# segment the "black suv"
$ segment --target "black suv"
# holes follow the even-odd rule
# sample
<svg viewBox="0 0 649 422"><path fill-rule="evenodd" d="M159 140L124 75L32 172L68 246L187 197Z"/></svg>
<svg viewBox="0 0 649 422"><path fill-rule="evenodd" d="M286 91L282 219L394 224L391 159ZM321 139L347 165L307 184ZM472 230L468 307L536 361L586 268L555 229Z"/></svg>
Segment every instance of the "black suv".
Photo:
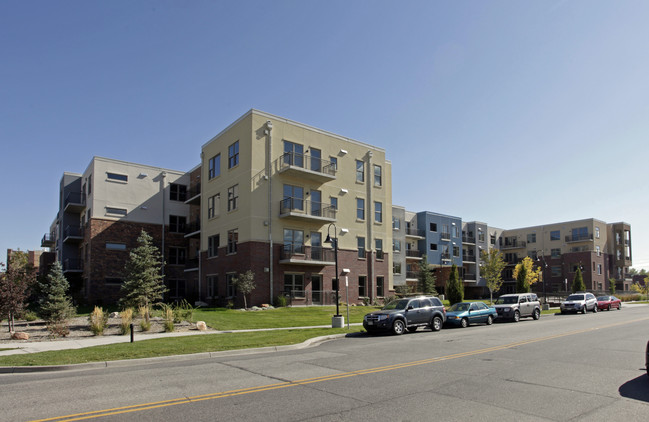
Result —
<svg viewBox="0 0 649 422"><path fill-rule="evenodd" d="M371 334L381 331L390 331L398 335L403 334L406 329L411 332L415 331L420 327L430 327L432 331L439 331L446 320L446 311L440 299L436 297L422 297L403 298L395 300L388 303L380 310L365 315L363 325L366 331Z"/></svg>

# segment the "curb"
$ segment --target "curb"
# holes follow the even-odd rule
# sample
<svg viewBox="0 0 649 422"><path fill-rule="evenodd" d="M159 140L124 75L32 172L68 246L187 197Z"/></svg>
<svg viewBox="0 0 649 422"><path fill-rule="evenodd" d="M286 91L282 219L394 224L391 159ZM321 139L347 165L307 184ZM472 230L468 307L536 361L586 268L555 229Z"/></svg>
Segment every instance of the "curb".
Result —
<svg viewBox="0 0 649 422"><path fill-rule="evenodd" d="M204 352L192 354L165 356L147 358L94 362L65 365L31 366L0 367L0 374L11 374L45 372L55 372L71 370L85 370L96 369L117 368L147 364L153 364L165 362L176 362L232 356L247 355L262 353L272 353L293 350L297 350L306 348L316 346L327 341L347 336L347 334L335 334L331 335L312 338L298 344L277 346L270 346L259 348L230 350L214 352Z"/></svg>

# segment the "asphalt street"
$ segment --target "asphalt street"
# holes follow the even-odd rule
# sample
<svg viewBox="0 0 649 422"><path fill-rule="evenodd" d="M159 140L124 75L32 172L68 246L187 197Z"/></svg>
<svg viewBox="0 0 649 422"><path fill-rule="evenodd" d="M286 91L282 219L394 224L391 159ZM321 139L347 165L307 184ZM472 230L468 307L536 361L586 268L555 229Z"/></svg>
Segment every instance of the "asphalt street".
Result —
<svg viewBox="0 0 649 422"><path fill-rule="evenodd" d="M539 320L445 329L437 333L426 329L400 336L383 335L379 336L357 335L327 342L312 348L282 352L158 362L124 367L57 372L0 375L0 420L13 421L46 419L53 420L151 421L172 420L214 421L223 420L270 421L358 421L381 420L404 421L438 420L558 421L603 420L646 421L649 417L649 379L644 369L644 349L649 336L649 306L635 306L616 311L588 314L544 316Z"/></svg>

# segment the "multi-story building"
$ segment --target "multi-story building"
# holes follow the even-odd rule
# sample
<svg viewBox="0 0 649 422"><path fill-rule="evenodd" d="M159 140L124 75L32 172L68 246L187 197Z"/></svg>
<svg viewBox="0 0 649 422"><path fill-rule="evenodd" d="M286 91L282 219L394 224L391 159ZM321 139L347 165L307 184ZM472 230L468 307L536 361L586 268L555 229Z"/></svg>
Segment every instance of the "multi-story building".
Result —
<svg viewBox="0 0 649 422"><path fill-rule="evenodd" d="M152 236L166 263L164 267L165 282L169 288L168 299L174 299L194 296L192 289L185 281L185 267L187 260L187 242L185 238L189 217L189 206L185 204L190 177L184 172L103 158L94 157L83 174L64 173L60 183L59 210L48 234L43 237L41 245L51 248L62 265L64 274L70 283L74 296L92 303L109 303L117 300L124 275L124 267L129 255L129 250L137 246L136 241L142 229Z"/></svg>
<svg viewBox="0 0 649 422"><path fill-rule="evenodd" d="M392 254L385 247L392 243L391 166L383 149L257 110L251 110L203 145L201 154L200 235L200 257L201 291L208 302L222 304L237 297L232 281L239 274L251 269L255 277L256 287L251 296L251 303L269 303L279 295L286 295L295 303L311 304L332 303L333 279L339 277L342 300L354 303L366 298L371 300L384 295L392 288ZM337 241L337 274L334 250L324 242L329 236Z"/></svg>

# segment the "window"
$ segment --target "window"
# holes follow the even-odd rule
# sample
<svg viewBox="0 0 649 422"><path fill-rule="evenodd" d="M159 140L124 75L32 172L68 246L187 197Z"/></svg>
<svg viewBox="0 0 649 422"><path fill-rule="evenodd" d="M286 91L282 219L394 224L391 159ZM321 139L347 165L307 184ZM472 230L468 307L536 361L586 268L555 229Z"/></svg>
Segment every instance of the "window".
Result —
<svg viewBox="0 0 649 422"><path fill-rule="evenodd" d="M123 279L118 277L106 277L105 280L105 284L112 285L120 285L123 283Z"/></svg>
<svg viewBox="0 0 649 422"><path fill-rule="evenodd" d="M228 151L228 168L232 168L238 165L239 163L239 141L236 141L235 143L229 146Z"/></svg>
<svg viewBox="0 0 649 422"><path fill-rule="evenodd" d="M302 187L285 184L283 187L283 199L281 209L282 207L281 213L289 212L295 210L301 211L304 210L304 190Z"/></svg>
<svg viewBox="0 0 649 422"><path fill-rule="evenodd" d="M367 277L365 276L359 276L358 281L359 292L358 290L359 297L363 297L367 296Z"/></svg>
<svg viewBox="0 0 649 422"><path fill-rule="evenodd" d="M393 262L393 274L401 274L401 263Z"/></svg>
<svg viewBox="0 0 649 422"><path fill-rule="evenodd" d="M108 207L106 207L106 214L111 214L121 216L126 216L127 214L127 210L122 208Z"/></svg>
<svg viewBox="0 0 649 422"><path fill-rule="evenodd" d="M284 252L289 255L298 254L305 254L304 245L304 233L302 230L284 229L283 239L284 245Z"/></svg>
<svg viewBox="0 0 649 422"><path fill-rule="evenodd" d="M106 242L106 249L109 250L116 250L125 251L126 249L126 244L122 243L118 243Z"/></svg>
<svg viewBox="0 0 649 422"><path fill-rule="evenodd" d="M356 181L362 183L364 183L364 162L359 160L356 160Z"/></svg>
<svg viewBox="0 0 649 422"><path fill-rule="evenodd" d="M175 247L169 247L168 265L184 265L186 260L186 252L185 248Z"/></svg>
<svg viewBox="0 0 649 422"><path fill-rule="evenodd" d="M393 217L392 220L392 226L393 230L399 230L400 228L400 219L396 217Z"/></svg>
<svg viewBox="0 0 649 422"><path fill-rule="evenodd" d="M362 220L366 219L365 218L365 200L362 198L358 198L356 199L357 207L357 219Z"/></svg>
<svg viewBox="0 0 649 422"><path fill-rule="evenodd" d="M456 238L460 236L459 235L458 226L454 224L451 227L452 237Z"/></svg>
<svg viewBox="0 0 649 422"><path fill-rule="evenodd" d="M595 238L599 239L600 237L600 231L599 227L595 227Z"/></svg>
<svg viewBox="0 0 649 422"><path fill-rule="evenodd" d="M381 166L377 165L374 165L374 186L378 187L382 186L382 170Z"/></svg>
<svg viewBox="0 0 649 422"><path fill-rule="evenodd" d="M208 218L213 218L219 215L220 205L220 193L216 193L218 194L212 196L208 198Z"/></svg>
<svg viewBox="0 0 649 422"><path fill-rule="evenodd" d="M597 256L601 256L601 251L600 246L596 246L596 250Z"/></svg>
<svg viewBox="0 0 649 422"><path fill-rule="evenodd" d="M560 231L556 230L558 231L551 231L550 234L550 240L560 240Z"/></svg>
<svg viewBox="0 0 649 422"><path fill-rule="evenodd" d="M310 170L317 172L321 172L322 170L321 150L312 147L310 150L310 154L311 158L310 159L311 165Z"/></svg>
<svg viewBox="0 0 649 422"><path fill-rule="evenodd" d="M230 273L226 274L226 296L228 297L232 297L236 296L236 289L234 285L233 280L235 279L236 275L235 273Z"/></svg>
<svg viewBox="0 0 649 422"><path fill-rule="evenodd" d="M213 157L209 159L208 176L208 180L210 180L220 175L220 154L218 154Z"/></svg>
<svg viewBox="0 0 649 422"><path fill-rule="evenodd" d="M528 252L528 256L533 260L537 260L538 258L536 249Z"/></svg>
<svg viewBox="0 0 649 422"><path fill-rule="evenodd" d="M170 299L179 299L184 298L185 294L185 280L181 279L168 279L168 286L169 290L168 294Z"/></svg>
<svg viewBox="0 0 649 422"><path fill-rule="evenodd" d="M304 297L304 274L284 274L284 291L289 294L293 297Z"/></svg>
<svg viewBox="0 0 649 422"><path fill-rule="evenodd" d="M330 197L330 204L334 212L338 210L338 198L336 197Z"/></svg>
<svg viewBox="0 0 649 422"><path fill-rule="evenodd" d="M551 250L551 258L559 258L561 255L561 249L559 248L554 248L552 249Z"/></svg>
<svg viewBox="0 0 649 422"><path fill-rule="evenodd" d="M602 264L597 264L597 273L598 275L602 275Z"/></svg>
<svg viewBox="0 0 649 422"><path fill-rule="evenodd" d="M232 254L237 252L238 234L238 229L233 229L228 231L227 248L227 252L228 254Z"/></svg>
<svg viewBox="0 0 649 422"><path fill-rule="evenodd" d="M437 232L437 224L435 223L430 223L429 226L429 230L432 232Z"/></svg>
<svg viewBox="0 0 649 422"><path fill-rule="evenodd" d="M221 235L218 234L211 236L208 237L208 257L214 257L218 256L218 249L220 245L220 236Z"/></svg>
<svg viewBox="0 0 649 422"><path fill-rule="evenodd" d="M330 165L331 169L334 171L338 170L337 169L337 157L331 156L329 158L331 164Z"/></svg>
<svg viewBox="0 0 649 422"><path fill-rule="evenodd" d="M110 180L123 182L127 182L128 180L128 176L123 174L119 174L115 173L107 172L107 179Z"/></svg>
<svg viewBox="0 0 649 422"><path fill-rule="evenodd" d="M186 222L186 217L182 216L169 215L169 228L170 232L174 232L183 233L185 232Z"/></svg>
<svg viewBox="0 0 649 422"><path fill-rule="evenodd" d="M376 257L378 259L384 259L383 244L383 243L382 239L375 239L375 243Z"/></svg>
<svg viewBox="0 0 649 422"><path fill-rule="evenodd" d="M233 187L228 188L228 211L232 211L237 209L238 207L238 185L231 186Z"/></svg>
<svg viewBox="0 0 649 422"><path fill-rule="evenodd" d="M551 276L554 277L559 277L562 275L561 272L561 266L551 266Z"/></svg>
<svg viewBox="0 0 649 422"><path fill-rule="evenodd" d="M187 187L188 186L179 184L171 183L170 186L170 200L177 201L182 201L182 202L186 201L187 197Z"/></svg>
<svg viewBox="0 0 649 422"><path fill-rule="evenodd" d="M87 183L88 195L90 195L92 190L92 174L88 176Z"/></svg>
<svg viewBox="0 0 649 422"><path fill-rule="evenodd" d="M377 276L376 281L376 295L380 297L383 297L384 295L384 277L382 276Z"/></svg>
<svg viewBox="0 0 649 422"><path fill-rule="evenodd" d="M304 156L303 152L304 150L303 145L294 143L289 141L284 141L284 149L283 162L287 165L291 165L302 168L304 167Z"/></svg>
<svg viewBox="0 0 649 422"><path fill-rule="evenodd" d="M531 234L527 234L527 243L536 243L536 234L534 233L529 233Z"/></svg>
<svg viewBox="0 0 649 422"><path fill-rule="evenodd" d="M438 245L434 243L430 243L430 250L433 251L437 251L438 249Z"/></svg>
<svg viewBox="0 0 649 422"><path fill-rule="evenodd" d="M365 237L357 237L358 257L358 258L363 259L365 259Z"/></svg>
<svg viewBox="0 0 649 422"><path fill-rule="evenodd" d="M393 251L398 253L401 252L401 241L399 240L393 239Z"/></svg>
<svg viewBox="0 0 649 422"><path fill-rule="evenodd" d="M207 298L215 298L218 296L218 292L217 288L218 284L218 276L216 275L208 275L207 278Z"/></svg>
<svg viewBox="0 0 649 422"><path fill-rule="evenodd" d="M458 246L453 246L453 257L459 257L460 255L459 250L460 250Z"/></svg>
<svg viewBox="0 0 649 422"><path fill-rule="evenodd" d="M374 202L375 214L375 222L380 223L382 223L382 203L380 202Z"/></svg>
<svg viewBox="0 0 649 422"><path fill-rule="evenodd" d="M496 243L496 236L494 235L490 235L490 243L491 245L495 245ZM480 241L484 241L484 235L483 233L479 233L479 239Z"/></svg>

